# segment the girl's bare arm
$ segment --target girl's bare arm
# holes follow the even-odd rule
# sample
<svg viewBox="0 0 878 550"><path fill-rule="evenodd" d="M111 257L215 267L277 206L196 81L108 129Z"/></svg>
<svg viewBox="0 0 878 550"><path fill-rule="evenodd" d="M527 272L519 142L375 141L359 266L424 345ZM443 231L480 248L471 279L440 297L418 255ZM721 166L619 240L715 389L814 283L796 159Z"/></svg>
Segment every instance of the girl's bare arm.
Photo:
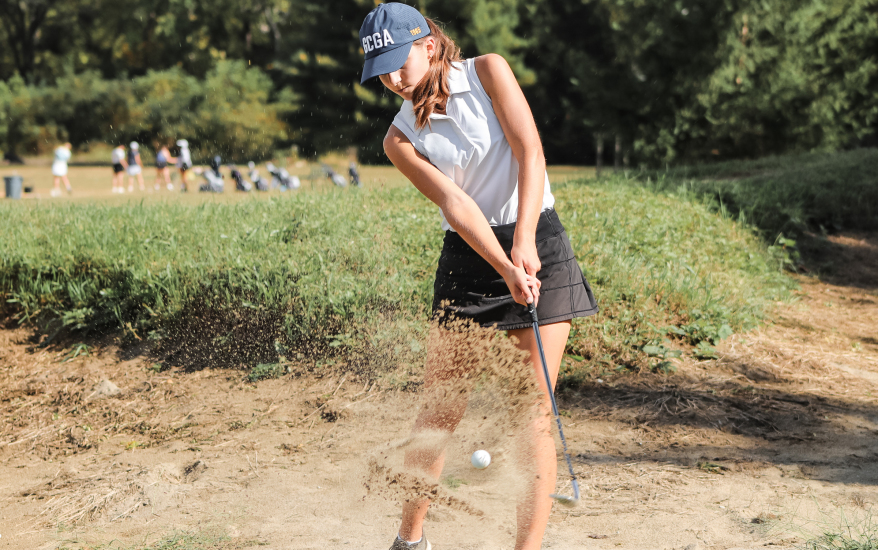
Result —
<svg viewBox="0 0 878 550"><path fill-rule="evenodd" d="M540 139L532 113L522 91L505 59L498 54L489 54L475 58L475 67L481 82L492 101L493 107L512 151L519 164L518 188L519 200L517 222L512 253L513 263L522 267L532 276L542 267L535 245L535 233L541 210L545 181L546 164Z"/></svg>
<svg viewBox="0 0 878 550"><path fill-rule="evenodd" d="M391 125L384 142L384 149L389 159L413 184L418 190L440 208L451 227L504 278L515 301L523 305L539 297L539 281L511 262L506 255L477 204L453 182L417 151L402 131Z"/></svg>

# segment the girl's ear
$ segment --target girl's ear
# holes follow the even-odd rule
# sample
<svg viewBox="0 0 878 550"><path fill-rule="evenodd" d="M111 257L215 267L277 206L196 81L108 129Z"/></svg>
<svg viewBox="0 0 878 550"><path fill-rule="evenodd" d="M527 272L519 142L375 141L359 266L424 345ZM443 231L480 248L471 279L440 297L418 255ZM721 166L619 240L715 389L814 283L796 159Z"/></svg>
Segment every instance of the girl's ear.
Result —
<svg viewBox="0 0 878 550"><path fill-rule="evenodd" d="M427 36L425 39L424 45L427 55L430 60L432 59L436 52L437 47L435 37L431 36Z"/></svg>

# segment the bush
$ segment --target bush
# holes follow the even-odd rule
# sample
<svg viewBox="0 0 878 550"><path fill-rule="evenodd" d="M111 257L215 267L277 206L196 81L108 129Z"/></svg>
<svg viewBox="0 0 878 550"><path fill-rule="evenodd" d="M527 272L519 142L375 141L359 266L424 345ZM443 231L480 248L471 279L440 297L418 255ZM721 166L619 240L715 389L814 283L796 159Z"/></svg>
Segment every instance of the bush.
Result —
<svg viewBox="0 0 878 550"><path fill-rule="evenodd" d="M279 356L312 361L334 359L368 369L421 362L434 272L442 241L436 208L411 187L380 191L301 193L267 201L245 200L235 204L207 203L197 206L164 203L111 206L71 203L55 205L1 205L0 232L18 236L0 243L0 285L6 315L53 333L60 328L83 334L118 334L128 341L151 339L169 364L229 366L279 363ZM598 185L570 184L556 188L557 207L602 308L600 316L576 321L568 351L598 368L667 368L677 343L710 345L733 331L753 326L788 286L771 252L746 228L713 213L687 195L659 195L618 180Z"/></svg>
<svg viewBox="0 0 878 550"><path fill-rule="evenodd" d="M808 154L768 158L752 161L738 161L677 168L668 171L645 173L638 178L653 189L663 191L687 191L704 198L716 208L725 210L762 229L769 240L774 241L780 233L795 233L804 229L834 231L845 229L878 229L878 149L860 149L846 152Z"/></svg>
<svg viewBox="0 0 878 550"><path fill-rule="evenodd" d="M606 369L649 366L668 369L678 343L696 346L695 355L710 355L713 344L735 332L754 327L776 301L783 298L792 283L781 272L784 256L781 250L764 246L749 228L711 211L687 193L656 194L619 177L599 182L591 180L554 189L561 218L567 228L575 253L592 283L602 311L595 319L575 321L568 351Z"/></svg>
<svg viewBox="0 0 878 550"><path fill-rule="evenodd" d="M105 80L95 71L60 77L54 87L27 86L20 78L12 78L8 85L0 82L0 142L7 151L37 153L50 150L58 142L69 141L78 148L95 141L116 144L134 141L154 147L160 144L172 145L177 139L185 138L189 141L195 162L204 161L218 154L229 160L260 160L270 157L276 145L286 139L286 130L277 113L277 105L271 102L272 81L259 69L247 67L244 62L222 60L201 81L177 68L150 72L134 79Z"/></svg>
<svg viewBox="0 0 878 550"><path fill-rule="evenodd" d="M35 116L35 101L39 95L38 90L27 86L22 78L16 75L6 83L0 82L0 142L5 154L12 156L22 154L27 150L32 150L37 146L40 129L36 123Z"/></svg>

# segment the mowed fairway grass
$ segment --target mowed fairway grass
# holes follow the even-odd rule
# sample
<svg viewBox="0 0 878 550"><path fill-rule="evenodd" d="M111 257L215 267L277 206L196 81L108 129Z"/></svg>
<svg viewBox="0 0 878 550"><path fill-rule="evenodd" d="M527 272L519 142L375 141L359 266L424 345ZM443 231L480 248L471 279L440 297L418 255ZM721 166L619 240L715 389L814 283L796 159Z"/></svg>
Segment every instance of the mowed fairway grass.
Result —
<svg viewBox="0 0 878 550"><path fill-rule="evenodd" d="M236 192L227 167L220 169L225 176L225 192L220 194L190 192L185 194L180 192L180 178L177 168L170 167L175 189L171 192L161 186L157 192L154 188L156 169L145 165L143 173L146 190L142 193L135 179L133 193L120 195L111 194L112 180L112 168L108 166L70 166L68 175L73 191L69 196L66 192L59 198L49 197L53 184L50 159L33 159L23 166L0 166L0 176L21 175L25 187L33 187L33 192L22 195L24 200L79 201L106 201L113 204L123 204L133 199L152 201L166 199L188 203L197 203L205 201L233 201L248 197L266 197L282 193L278 190L261 193L248 193ZM393 166L359 166L363 187L370 189L411 185ZM322 173L319 163L301 163L301 165L287 167L290 174L298 176L302 184L300 191L327 191L336 188ZM594 176L593 168L566 166L554 166L549 168L550 181L557 183L570 179ZM188 177L190 189L197 189L203 180L190 170ZM348 180L347 165L335 161L329 165ZM263 164L258 166L261 176L270 180L270 175ZM247 166L238 166L244 177L249 180ZM5 186L0 185L0 197L5 198ZM129 178L126 172L124 183L127 192Z"/></svg>
<svg viewBox="0 0 878 550"><path fill-rule="evenodd" d="M141 196L94 198L0 202L0 286L3 314L69 343L115 336L124 344L144 344L168 366L223 366L247 368L292 357L318 366L330 362L373 373L403 364L416 369L422 362L433 276L442 241L437 209L388 167L363 168L364 189L337 189L329 186L292 193L270 192L257 201L229 190L219 197L190 194L183 200L141 200ZM673 359L683 353L710 356L713 344L734 332L754 326L792 286L780 270L782 251L766 246L750 229L716 213L690 195L650 191L620 176L596 180L574 169L552 169L557 205L583 269L592 283L602 311L595 317L575 321L565 366L566 379L624 369L673 370Z"/></svg>

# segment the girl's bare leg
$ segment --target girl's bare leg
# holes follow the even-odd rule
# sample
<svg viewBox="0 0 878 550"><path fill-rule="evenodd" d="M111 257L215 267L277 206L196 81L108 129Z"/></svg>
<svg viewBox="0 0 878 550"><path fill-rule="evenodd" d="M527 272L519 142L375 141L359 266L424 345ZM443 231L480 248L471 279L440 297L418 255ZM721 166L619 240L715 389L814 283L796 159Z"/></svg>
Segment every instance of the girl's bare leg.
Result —
<svg viewBox="0 0 878 550"><path fill-rule="evenodd" d="M416 437L434 432L445 432L449 437L461 420L466 410L468 396L454 380L462 382L462 363L453 350L461 348L455 344L454 339L465 337L442 328L433 328L430 337L427 365L425 375L425 389L426 401L417 418L412 433L416 447L420 443ZM437 481L444 467L446 437L441 437L428 445L408 450L405 456L406 469L417 470ZM424 520L431 502L425 499L406 502L403 506L402 522L399 532L400 537L407 541L416 541L422 538ZM432 439L432 433L426 437Z"/></svg>
<svg viewBox="0 0 878 550"><path fill-rule="evenodd" d="M535 474L530 486L525 492L517 510L517 525L516 550L536 550L540 548L551 509L552 501L550 494L554 492L557 472L557 459L552 429L552 413L548 392L554 389L571 325L569 321L540 326L540 332L551 380L552 388L546 386L535 336L531 328L507 331L517 339L519 348L530 353L531 363L540 388L544 392L545 398L541 400L539 414L528 428L529 432L522 438L523 442L522 456L532 460L530 468Z"/></svg>

